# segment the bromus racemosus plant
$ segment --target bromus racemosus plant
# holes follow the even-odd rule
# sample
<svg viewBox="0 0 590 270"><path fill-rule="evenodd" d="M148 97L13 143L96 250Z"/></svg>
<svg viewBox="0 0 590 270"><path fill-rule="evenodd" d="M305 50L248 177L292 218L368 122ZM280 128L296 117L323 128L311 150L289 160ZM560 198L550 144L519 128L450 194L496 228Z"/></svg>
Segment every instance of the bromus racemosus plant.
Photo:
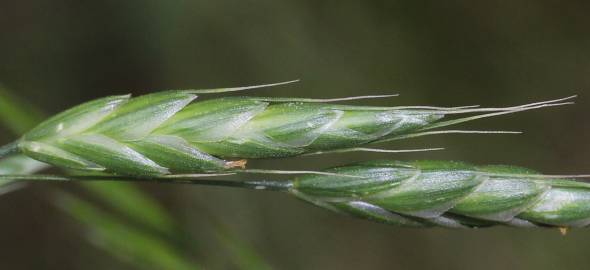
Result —
<svg viewBox="0 0 590 270"><path fill-rule="evenodd" d="M462 163L439 161L406 162L380 161L361 163L315 172L260 170L243 170L247 158L273 158L347 151L390 151L361 147L368 144L442 133L506 133L510 132L446 130L440 128L478 119L546 107L564 105L573 97L504 108L453 107L449 108L420 106L384 107L338 105L331 102L380 97L384 96L368 96L337 99L266 98L260 97L230 97L196 101L197 94L229 92L273 85L223 89L168 91L132 98L128 95L103 98L80 105L55 116L34 128L14 143L0 148L0 157L15 151L52 165L82 171L82 175L25 175L17 170L0 175L0 180L113 181L154 181L170 183L187 183L283 191L321 207L341 213L399 226L422 227L436 226L462 228L502 225L521 227L584 227L590 225L590 184L566 179L585 176L546 176L521 168L505 166L474 166ZM256 181L234 181L203 178L234 174L240 172L291 174L303 174L290 180ZM465 114L474 115L452 117Z"/></svg>
<svg viewBox="0 0 590 270"><path fill-rule="evenodd" d="M157 176L175 174L242 172L262 172L254 170L243 170L248 158L275 158L331 152L364 151L389 151L359 147L368 144L442 133L511 133L500 131L477 131L441 130L445 127L478 119L545 107L572 104L568 100L574 97L505 108L477 108L473 106L448 108L420 106L388 107L337 105L331 102L380 97L385 96L367 96L336 99L272 98L256 97L229 97L197 101L197 94L221 93L284 84L279 84L223 89L166 91L133 98L128 95L102 98L78 106L52 117L27 133L13 144L0 149L0 156L15 151L55 166L77 170L113 173L118 175L139 176ZM465 118L453 115L474 114Z"/></svg>
<svg viewBox="0 0 590 270"><path fill-rule="evenodd" d="M328 174L306 174L287 180L243 181L239 180L197 179L191 176L132 177L128 176L64 176L36 175L30 176L0 175L0 179L56 181L94 181L99 180L150 181L247 188L261 190L284 191L322 208L340 213L397 226L420 227L474 228L501 225L516 227L585 227L590 225L590 183L571 180L575 178L590 177L590 175L543 175L524 168L509 166L475 166L464 163L444 161L419 161L411 162L389 161L370 161L325 170Z"/></svg>

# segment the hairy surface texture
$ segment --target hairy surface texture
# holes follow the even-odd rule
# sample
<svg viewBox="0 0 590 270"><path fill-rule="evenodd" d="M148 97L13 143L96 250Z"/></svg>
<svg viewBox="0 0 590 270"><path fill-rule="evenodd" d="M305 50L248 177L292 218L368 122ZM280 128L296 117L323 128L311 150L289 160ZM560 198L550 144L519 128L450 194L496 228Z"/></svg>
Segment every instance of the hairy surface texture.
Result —
<svg viewBox="0 0 590 270"><path fill-rule="evenodd" d="M553 227L585 227L590 225L590 184L556 177L544 176L523 168L508 166L489 166L479 167L457 162L439 161L400 162L394 161L373 161L330 169L326 172L348 175L347 177L328 175L309 175L300 177L293 182L289 191L300 198L327 209L363 218L395 225L416 227L429 226L438 226L455 228L480 227L499 225L522 227L548 226Z"/></svg>

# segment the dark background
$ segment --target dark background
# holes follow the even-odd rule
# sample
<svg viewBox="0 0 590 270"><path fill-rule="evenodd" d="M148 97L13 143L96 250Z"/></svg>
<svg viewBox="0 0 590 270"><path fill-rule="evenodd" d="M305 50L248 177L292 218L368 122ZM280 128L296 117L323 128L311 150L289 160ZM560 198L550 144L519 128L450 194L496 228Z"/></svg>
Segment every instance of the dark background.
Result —
<svg viewBox="0 0 590 270"><path fill-rule="evenodd" d="M252 166L288 169L314 169L365 159L457 159L479 164L508 164L525 166L548 173L589 173L590 55L590 1L510 1L486 2L460 1L276 1L0 1L0 81L30 103L51 114L92 98L123 93L141 94L159 90L235 86L301 79L299 84L249 92L253 96L336 97L400 92L399 98L364 102L378 105L427 105L450 106L477 104L488 106L508 106L578 94L577 105L539 110L475 122L462 127L471 128L525 131L525 135L449 135L420 138L388 145L387 148L446 147L444 152L405 154L351 154L253 162ZM206 231L208 216L214 216L251 245L276 269L529 269L586 268L589 262L590 230L574 230L564 237L555 230L530 230L499 228L463 231L442 229L404 229L343 217L277 193L191 186L144 184L140 186L154 196L179 220L192 230L200 248L195 260L212 269L229 267ZM130 267L85 242L78 224L52 206L50 192L61 187L78 193L73 184L36 184L26 189L0 197L0 269L90 269ZM5 143L15 138L0 127L0 140Z"/></svg>

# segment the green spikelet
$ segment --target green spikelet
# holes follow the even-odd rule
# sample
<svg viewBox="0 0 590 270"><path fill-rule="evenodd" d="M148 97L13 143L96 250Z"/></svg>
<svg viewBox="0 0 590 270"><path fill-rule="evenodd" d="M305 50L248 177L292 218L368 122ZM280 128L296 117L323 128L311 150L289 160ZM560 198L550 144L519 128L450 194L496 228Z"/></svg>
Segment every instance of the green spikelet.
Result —
<svg viewBox="0 0 590 270"><path fill-rule="evenodd" d="M503 225L522 227L548 226L555 227L585 227L590 225L590 184L541 175L522 168L506 166L495 166L479 167L462 163L441 161L398 162L392 161L374 161L335 168L326 171L332 173L356 176L352 177L329 175L308 175L297 178L292 184L290 192L298 197L321 207L342 213L376 221L401 226L439 226L457 228Z"/></svg>
<svg viewBox="0 0 590 270"><path fill-rule="evenodd" d="M140 181L232 187L286 192L315 205L338 213L397 226L412 227L478 228L499 225L524 228L545 227L573 228L590 226L590 183L571 180L566 178L588 178L590 175L574 175L570 176L542 175L523 168L508 166L475 166L463 163L444 161L423 161L409 162L387 161L373 161L344 166L317 172L301 175L291 180L270 180L258 181L248 180L206 179L215 176L223 176L228 174L203 174L144 176L84 175L26 175L20 174L0 175L0 180L21 181L25 180L42 181Z"/></svg>
<svg viewBox="0 0 590 270"><path fill-rule="evenodd" d="M123 175L153 176L184 173L221 172L244 167L245 161L228 159L273 158L352 148L360 145L425 134L429 130L480 118L549 106L563 105L554 101L516 107L495 109L442 108L420 107L376 107L337 105L308 99L287 99L244 97L229 97L195 102L198 93L234 91L230 90L168 91L132 98L128 95L107 97L83 104L52 117L24 135L18 142L18 150L28 156L56 166L79 170L103 171ZM485 114L445 121L440 120L447 115L480 112Z"/></svg>

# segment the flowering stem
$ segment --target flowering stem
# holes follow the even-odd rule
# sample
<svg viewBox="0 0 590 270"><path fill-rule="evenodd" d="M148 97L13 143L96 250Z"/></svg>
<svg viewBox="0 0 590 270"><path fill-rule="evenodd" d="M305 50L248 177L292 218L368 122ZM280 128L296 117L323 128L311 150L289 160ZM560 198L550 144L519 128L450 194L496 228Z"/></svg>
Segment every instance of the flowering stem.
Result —
<svg viewBox="0 0 590 270"><path fill-rule="evenodd" d="M248 181L239 180L203 179L201 177L210 177L221 176L216 174L206 175L175 175L155 177L143 177L139 176L133 177L130 176L94 175L72 176L68 175L44 175L38 174L36 175L0 175L0 180L40 181L121 181L144 182L172 183L175 184L192 184L212 186L234 187L259 190L286 191L292 186L292 182L285 180L262 180L256 181L252 180Z"/></svg>

